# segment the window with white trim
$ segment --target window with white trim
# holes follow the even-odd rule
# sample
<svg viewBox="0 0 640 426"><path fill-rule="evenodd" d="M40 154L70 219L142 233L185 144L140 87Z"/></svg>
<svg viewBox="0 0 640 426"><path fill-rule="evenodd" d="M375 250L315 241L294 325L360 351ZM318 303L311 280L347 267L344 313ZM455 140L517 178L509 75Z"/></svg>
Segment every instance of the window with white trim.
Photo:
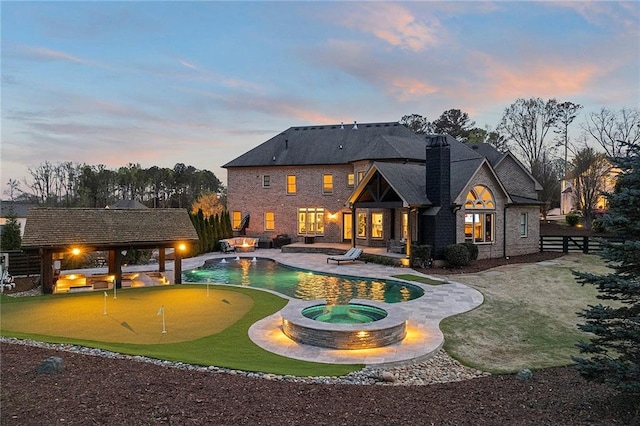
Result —
<svg viewBox="0 0 640 426"><path fill-rule="evenodd" d="M298 208L298 235L308 235L312 236L319 235L324 235L324 208L318 207L308 207L304 208Z"/></svg>
<svg viewBox="0 0 640 426"><path fill-rule="evenodd" d="M464 219L465 241L469 241L475 243L489 243L494 241L495 227L495 203L494 198L489 188L483 185L476 185L468 192L465 204L465 215Z"/></svg>
<svg viewBox="0 0 640 426"><path fill-rule="evenodd" d="M522 237L527 237L528 235L528 214L529 213L525 212L520 214L519 229L521 238Z"/></svg>
<svg viewBox="0 0 640 426"><path fill-rule="evenodd" d="M264 219L264 227L265 231L271 231L275 229L275 216L274 212L265 212Z"/></svg>

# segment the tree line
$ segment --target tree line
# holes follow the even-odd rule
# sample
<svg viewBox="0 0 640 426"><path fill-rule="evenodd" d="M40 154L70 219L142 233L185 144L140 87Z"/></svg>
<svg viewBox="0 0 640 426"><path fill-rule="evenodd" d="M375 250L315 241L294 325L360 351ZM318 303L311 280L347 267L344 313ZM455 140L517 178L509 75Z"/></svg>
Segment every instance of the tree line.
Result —
<svg viewBox="0 0 640 426"><path fill-rule="evenodd" d="M640 110L636 108L623 108L617 111L606 108L587 114L579 125L578 137L572 137L569 131L583 108L580 104L554 99L520 98L505 109L502 117L495 129L477 127L466 112L456 109L449 109L432 122L420 114L404 115L400 122L417 133L446 133L465 143L489 143L502 152L509 150L522 162L541 185L540 200L544 202L540 212L546 216L547 210L560 206L561 180L571 180L574 185L572 189L576 197L577 209L583 213L586 225L590 226L598 200L607 186L607 181L613 166L612 158L626 156L640 145Z"/></svg>
<svg viewBox="0 0 640 426"><path fill-rule="evenodd" d="M202 195L211 193L216 194L225 191L222 183L210 170L199 170L192 166L178 163L172 168L162 168L155 166L143 169L139 164L130 163L115 170L108 169L103 165L93 165L65 162L54 164L47 161L37 167L28 169L31 179L25 179L21 182L9 178L8 189L5 193L13 201L29 202L43 206L66 207L104 207L123 199L136 200L151 208L189 208Z"/></svg>

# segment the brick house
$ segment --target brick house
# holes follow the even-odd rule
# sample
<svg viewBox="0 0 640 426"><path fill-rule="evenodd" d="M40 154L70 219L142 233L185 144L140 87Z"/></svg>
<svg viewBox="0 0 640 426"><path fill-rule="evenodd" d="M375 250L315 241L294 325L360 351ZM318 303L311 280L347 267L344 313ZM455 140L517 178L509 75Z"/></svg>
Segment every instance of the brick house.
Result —
<svg viewBox="0 0 640 426"><path fill-rule="evenodd" d="M480 259L535 253L539 246L539 204L537 193L542 187L510 152L501 153L488 144L466 145L447 135L418 135L397 122L345 125L327 125L291 127L223 166L228 172L228 206L234 229L239 231L249 219L245 232L253 237L272 238L279 234L288 234L294 241L340 243L346 242L363 247L388 247L389 241L406 241L408 252L412 244L430 244L437 259L446 245L469 240L478 245Z"/></svg>

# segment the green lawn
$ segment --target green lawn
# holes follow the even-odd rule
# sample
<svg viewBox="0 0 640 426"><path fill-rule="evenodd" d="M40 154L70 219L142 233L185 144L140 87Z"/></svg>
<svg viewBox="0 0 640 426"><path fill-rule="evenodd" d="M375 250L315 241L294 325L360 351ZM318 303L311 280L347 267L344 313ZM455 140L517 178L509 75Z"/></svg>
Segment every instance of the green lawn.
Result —
<svg viewBox="0 0 640 426"><path fill-rule="evenodd" d="M20 298L1 296L0 331L3 336L57 343L70 343L133 355L138 355L205 366L212 365L234 369L303 376L329 376L342 375L360 369L363 365L334 365L299 361L273 354L258 347L248 338L248 329L252 324L284 307L286 300L269 293L251 289L210 285L209 298L204 285L180 285L176 286L131 289L119 291L115 300L112 293L95 292ZM162 333L162 315L157 314L163 304L166 333Z"/></svg>
<svg viewBox="0 0 640 426"><path fill-rule="evenodd" d="M599 303L596 289L591 286L582 287L575 280L570 270L577 269L601 274L608 271L604 263L599 257L591 255L570 255L558 259L559 264L543 266L532 264L504 267L478 274L456 276L451 279L468 285L481 291L485 298L484 304L472 311L442 320L441 327L445 335L445 350L464 364L495 373L512 372L524 368L534 369L572 364L571 356L579 354L575 344L581 340L586 340L588 336L577 329L577 324L584 321L575 314L590 305Z"/></svg>

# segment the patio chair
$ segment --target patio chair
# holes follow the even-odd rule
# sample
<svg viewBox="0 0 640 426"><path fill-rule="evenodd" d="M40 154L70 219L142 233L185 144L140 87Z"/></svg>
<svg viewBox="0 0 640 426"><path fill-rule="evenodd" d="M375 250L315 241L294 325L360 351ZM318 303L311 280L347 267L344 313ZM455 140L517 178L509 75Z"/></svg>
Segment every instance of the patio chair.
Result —
<svg viewBox="0 0 640 426"><path fill-rule="evenodd" d="M237 249L226 240L220 240L220 250L224 253L235 252L236 250Z"/></svg>
<svg viewBox="0 0 640 426"><path fill-rule="evenodd" d="M359 259L364 250L356 248L350 248L344 255L336 256L331 256L327 258L327 264L331 260L335 261L339 264L346 261L354 262Z"/></svg>

